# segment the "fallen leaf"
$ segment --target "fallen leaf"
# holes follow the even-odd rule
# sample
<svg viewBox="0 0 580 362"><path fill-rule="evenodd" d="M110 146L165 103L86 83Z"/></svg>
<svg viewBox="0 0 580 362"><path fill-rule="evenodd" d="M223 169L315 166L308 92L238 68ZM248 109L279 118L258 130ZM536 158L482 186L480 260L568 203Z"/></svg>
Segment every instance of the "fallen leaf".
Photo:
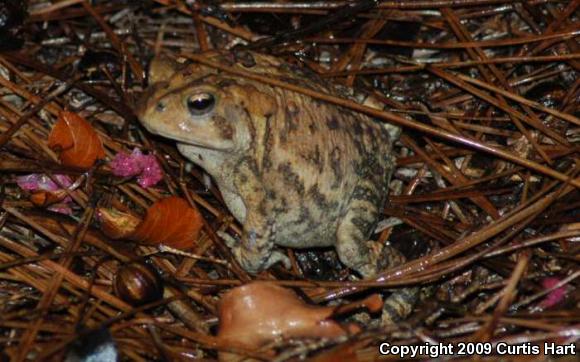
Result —
<svg viewBox="0 0 580 362"><path fill-rule="evenodd" d="M105 208L101 207L96 210L97 219L100 221L100 229L105 235L112 239L129 239L136 228L142 221L140 218L128 213L112 208Z"/></svg>
<svg viewBox="0 0 580 362"><path fill-rule="evenodd" d="M50 191L37 191L32 193L30 197L30 201L36 206L41 207L47 207L57 203L61 202L68 196L65 190L59 190L54 192Z"/></svg>
<svg viewBox="0 0 580 362"><path fill-rule="evenodd" d="M113 239L125 239L147 245L158 245L162 244L174 248L184 250L191 248L197 240L203 224L201 216L197 210L192 208L184 199L172 196L158 201L148 208L145 218L142 220L128 213L108 208L99 208L96 215L101 223L101 229L105 235Z"/></svg>
<svg viewBox="0 0 580 362"><path fill-rule="evenodd" d="M24 190L31 192L30 199L33 204L39 207L44 207L52 211L69 215L72 215L72 210L70 206L72 200L64 190L60 188L61 186L72 190L78 186L66 175L57 174L52 176L60 183L55 183L50 177L44 174L30 174L17 177L16 180L18 186Z"/></svg>
<svg viewBox="0 0 580 362"><path fill-rule="evenodd" d="M62 111L48 138L48 146L55 151L60 152L59 159L63 165L87 169L93 166L96 160L105 158L105 154L101 139L91 125L83 118L74 112Z"/></svg>

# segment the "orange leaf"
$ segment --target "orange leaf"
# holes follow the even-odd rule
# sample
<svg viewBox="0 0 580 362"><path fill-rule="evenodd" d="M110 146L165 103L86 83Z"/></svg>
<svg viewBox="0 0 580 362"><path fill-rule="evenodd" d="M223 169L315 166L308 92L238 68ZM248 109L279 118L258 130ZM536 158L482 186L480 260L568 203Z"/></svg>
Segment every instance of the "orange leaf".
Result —
<svg viewBox="0 0 580 362"><path fill-rule="evenodd" d="M104 234L113 239L121 239L128 238L134 232L136 228L142 221L141 219L129 213L114 209L115 208L97 208L96 213L97 217L100 222L100 229Z"/></svg>
<svg viewBox="0 0 580 362"><path fill-rule="evenodd" d="M65 190L59 190L54 192L50 191L40 190L42 191L37 191L31 194L30 201L35 205L40 207L44 207L49 206L62 201L66 198L67 194Z"/></svg>
<svg viewBox="0 0 580 362"><path fill-rule="evenodd" d="M137 242L150 245L162 244L179 249L186 249L191 248L198 238L202 225L202 217L196 209L191 208L187 202L183 199L178 197L169 197L158 201L151 206L147 211L145 218L129 236L128 238Z"/></svg>
<svg viewBox="0 0 580 362"><path fill-rule="evenodd" d="M52 149L60 153L60 160L62 164L85 169L92 167L96 160L105 158L105 152L101 140L96 132L88 122L77 114L72 112L62 111L48 138L48 146Z"/></svg>

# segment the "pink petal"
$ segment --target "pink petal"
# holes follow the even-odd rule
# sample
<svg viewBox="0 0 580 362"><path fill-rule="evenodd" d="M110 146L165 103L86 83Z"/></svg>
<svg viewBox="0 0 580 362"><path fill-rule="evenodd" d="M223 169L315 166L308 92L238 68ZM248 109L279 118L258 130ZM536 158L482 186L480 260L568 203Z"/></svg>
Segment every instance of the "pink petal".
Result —
<svg viewBox="0 0 580 362"><path fill-rule="evenodd" d="M144 155L139 148L135 148L130 155L122 152L118 153L110 164L114 175L124 177L129 177L138 176L137 182L144 188L150 187L158 183L162 179L163 175L162 169L154 155Z"/></svg>
<svg viewBox="0 0 580 362"><path fill-rule="evenodd" d="M539 303L541 307L545 308L549 308L554 306L558 304L563 301L566 296L567 292L566 287L562 286L552 291ZM561 279L554 277L550 277L542 279L541 285L546 289L551 289L556 285L561 282Z"/></svg>
<svg viewBox="0 0 580 362"><path fill-rule="evenodd" d="M141 162L143 169L141 174L138 178L138 183L143 187L147 188L153 186L159 182L163 178L163 174L162 169L158 161L154 155L145 155L141 157Z"/></svg>
<svg viewBox="0 0 580 362"><path fill-rule="evenodd" d="M43 190L48 191L55 191L61 188L54 182L45 174L28 174L30 175L18 176L16 179L18 186L23 189L29 191ZM69 187L72 183L71 179L66 175L54 175L55 178L61 183L63 187Z"/></svg>
<svg viewBox="0 0 580 362"><path fill-rule="evenodd" d="M71 178L67 175L56 174L55 176L54 174L55 179L64 187L62 188L67 188L71 186L73 183Z"/></svg>
<svg viewBox="0 0 580 362"><path fill-rule="evenodd" d="M122 177L130 177L135 176L141 173L142 169L139 162L139 155L135 156L135 150L131 155L129 155L123 152L120 152L116 154L114 159L110 162L110 166L114 175Z"/></svg>

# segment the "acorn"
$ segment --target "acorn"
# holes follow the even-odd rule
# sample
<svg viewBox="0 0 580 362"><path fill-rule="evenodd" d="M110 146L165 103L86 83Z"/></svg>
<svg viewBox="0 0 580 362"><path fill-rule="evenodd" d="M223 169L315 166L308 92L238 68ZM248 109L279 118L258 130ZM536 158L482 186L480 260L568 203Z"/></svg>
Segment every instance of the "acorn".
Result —
<svg viewBox="0 0 580 362"><path fill-rule="evenodd" d="M115 294L124 301L134 306L144 305L161 299L163 292L162 280L156 271L149 266L145 264L137 262L132 262L119 267L113 281L113 289Z"/></svg>

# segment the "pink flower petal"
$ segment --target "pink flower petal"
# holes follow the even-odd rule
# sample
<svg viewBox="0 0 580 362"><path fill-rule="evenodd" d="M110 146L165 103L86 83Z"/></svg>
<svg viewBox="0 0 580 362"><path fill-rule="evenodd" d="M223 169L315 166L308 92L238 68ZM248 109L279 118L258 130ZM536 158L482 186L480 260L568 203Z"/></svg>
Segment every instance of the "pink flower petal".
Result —
<svg viewBox="0 0 580 362"><path fill-rule="evenodd" d="M144 155L139 148L135 148L130 156L122 152L118 153L110 164L114 175L122 177L129 177L138 176L137 182L144 188L150 187L158 183L163 177L162 169L154 155Z"/></svg>
<svg viewBox="0 0 580 362"><path fill-rule="evenodd" d="M147 156L142 156L141 161L143 168L142 174L138 177L138 183L143 187L147 188L153 186L159 182L163 178L163 174L162 169L159 163L154 155L145 155Z"/></svg>
<svg viewBox="0 0 580 362"><path fill-rule="evenodd" d="M55 179L64 187L62 188L67 188L71 186L73 183L71 178L67 175L56 174L55 176L54 174Z"/></svg>
<svg viewBox="0 0 580 362"><path fill-rule="evenodd" d="M19 187L27 191L49 191L54 192L62 189L60 186L53 182L51 178L44 174L30 174L28 175L20 176L16 177L16 181ZM51 206L46 209L63 214L72 215L72 208L67 204L72 202L71 197L67 196L62 202ZM65 188L70 187L73 183L69 176L58 174L53 177Z"/></svg>
<svg viewBox="0 0 580 362"><path fill-rule="evenodd" d="M130 177L135 176L141 173L141 167L138 158L135 157L135 150L131 155L121 152L117 153L114 159L110 162L110 166L114 175L122 177Z"/></svg>
<svg viewBox="0 0 580 362"><path fill-rule="evenodd" d="M567 292L566 287L562 286L552 291L539 303L541 307L545 308L549 308L554 306L558 304L563 301L566 296ZM542 279L541 285L546 289L551 289L556 285L561 282L561 279L554 277L550 277Z"/></svg>
<svg viewBox="0 0 580 362"><path fill-rule="evenodd" d="M56 191L62 189L45 174L28 174L30 175L19 176L15 179L19 187L25 190L30 191L42 190L47 191ZM61 183L63 187L68 187L72 184L72 180L66 175L54 175L55 178Z"/></svg>

